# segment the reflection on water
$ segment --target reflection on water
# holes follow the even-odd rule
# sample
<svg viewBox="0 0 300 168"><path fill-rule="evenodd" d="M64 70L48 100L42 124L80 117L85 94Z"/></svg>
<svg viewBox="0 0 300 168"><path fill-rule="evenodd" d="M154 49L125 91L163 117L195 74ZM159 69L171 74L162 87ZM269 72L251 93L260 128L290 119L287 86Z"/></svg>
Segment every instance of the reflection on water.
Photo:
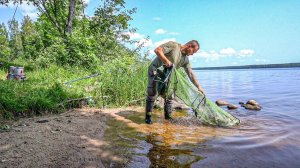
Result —
<svg viewBox="0 0 300 168"><path fill-rule="evenodd" d="M198 161L203 159L203 157L195 155L192 150L186 149L181 149L174 147L171 146L171 144L165 143L161 143L160 137L162 137L158 134L150 133L146 138L147 143L150 143L152 146L147 155L147 156L151 162L150 166L148 167L190 167L193 163L198 162Z"/></svg>
<svg viewBox="0 0 300 168"><path fill-rule="evenodd" d="M128 158L127 167L300 167L300 121L300 114L298 106L300 98L299 86L300 82L300 69L251 70L211 71L200 71L196 73L200 82L211 100L223 99L231 103L236 104L240 101L246 101L252 99L256 99L264 108L260 111L251 111L241 108L230 111L241 120L241 125L230 129L207 127L202 126L189 112L178 112L174 113L175 120L171 122L165 121L163 116L162 111L156 111L154 117L154 124L150 125L144 124L144 110L143 108L132 111L122 111L114 115L114 119L107 130L106 136L114 146L121 146L125 150ZM116 147L114 150L123 151Z"/></svg>

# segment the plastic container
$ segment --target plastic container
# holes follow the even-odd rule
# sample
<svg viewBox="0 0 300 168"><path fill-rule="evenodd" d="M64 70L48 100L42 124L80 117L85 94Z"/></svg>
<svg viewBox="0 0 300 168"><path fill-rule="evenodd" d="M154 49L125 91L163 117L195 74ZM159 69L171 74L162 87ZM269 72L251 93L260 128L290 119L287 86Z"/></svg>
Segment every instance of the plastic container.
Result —
<svg viewBox="0 0 300 168"><path fill-rule="evenodd" d="M22 67L18 67L10 66L9 71L7 77L8 80L12 80L14 79L21 80L25 80L26 78L25 74L24 73L24 68Z"/></svg>

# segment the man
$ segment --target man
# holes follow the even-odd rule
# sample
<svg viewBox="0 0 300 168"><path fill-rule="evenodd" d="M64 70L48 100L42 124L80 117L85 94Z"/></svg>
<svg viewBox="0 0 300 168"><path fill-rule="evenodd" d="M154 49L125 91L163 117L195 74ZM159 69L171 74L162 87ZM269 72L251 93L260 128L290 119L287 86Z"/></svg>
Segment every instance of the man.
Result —
<svg viewBox="0 0 300 168"><path fill-rule="evenodd" d="M157 57L153 60L148 69L148 85L147 92L148 94L146 100L146 114L145 121L148 125L152 123L151 117L152 113L157 92L156 89L156 83L153 79L155 74L156 69L164 64L168 67L174 66L177 68L183 67L189 78L192 82L198 89L200 93L204 94L203 90L196 79L189 62L188 56L192 55L197 52L200 48L198 41L192 40L184 45L178 44L180 43L170 41L157 47L154 51L156 53ZM164 105L164 111L165 119L171 119L172 106L172 102L169 98L165 98Z"/></svg>

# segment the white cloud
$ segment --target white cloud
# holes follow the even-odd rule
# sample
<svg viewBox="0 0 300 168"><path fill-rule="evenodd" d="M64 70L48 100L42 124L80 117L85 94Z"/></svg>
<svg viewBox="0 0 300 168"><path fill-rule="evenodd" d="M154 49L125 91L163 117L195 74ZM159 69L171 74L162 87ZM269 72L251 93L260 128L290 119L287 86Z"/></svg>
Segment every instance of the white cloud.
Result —
<svg viewBox="0 0 300 168"><path fill-rule="evenodd" d="M175 32L170 32L167 34L171 35L175 35L176 36L180 34L181 33Z"/></svg>
<svg viewBox="0 0 300 168"><path fill-rule="evenodd" d="M38 16L38 11L36 7L30 2L28 4L28 1L23 1L23 3L19 5L18 4L18 8L17 10L21 12L23 16L27 16L28 15L31 19L35 20ZM14 2L10 2L6 5L8 6L0 5L0 8L7 8L7 7L9 8L16 9L17 5L17 4L12 3ZM90 0L84 0L82 1L86 4L89 4Z"/></svg>
<svg viewBox="0 0 300 168"><path fill-rule="evenodd" d="M167 31L161 28L159 30L158 28L155 32L155 34L165 34Z"/></svg>
<svg viewBox="0 0 300 168"><path fill-rule="evenodd" d="M207 59L204 61L209 62L219 60L220 57L221 59L222 55L214 50L212 50L208 52L204 51L199 51L201 52L196 53L194 57L196 58L199 57L197 58L201 57Z"/></svg>
<svg viewBox="0 0 300 168"><path fill-rule="evenodd" d="M221 49L220 52L221 55L225 55L229 56L237 54L236 53L236 51L232 48L224 48L226 49Z"/></svg>
<svg viewBox="0 0 300 168"><path fill-rule="evenodd" d="M25 4L21 4L23 5L20 5L21 12L23 16L27 16L27 15L32 19L36 19L38 16L38 11L36 7L31 4L29 5Z"/></svg>
<svg viewBox="0 0 300 168"><path fill-rule="evenodd" d="M154 49L150 49L149 52L150 55L155 55Z"/></svg>
<svg viewBox="0 0 300 168"><path fill-rule="evenodd" d="M149 52L150 56L151 56L155 55L154 50L154 49L162 44L163 44L170 41L176 41L176 39L174 38L167 38L169 39L165 39L152 43L154 42L150 39L147 41L143 41L143 40L140 42L144 42L144 47L148 47L149 48ZM136 46L138 46L137 44Z"/></svg>
<svg viewBox="0 0 300 168"><path fill-rule="evenodd" d="M136 47L142 45L145 47L152 47L153 45L153 43L151 39L143 39L139 40L136 44Z"/></svg>
<svg viewBox="0 0 300 168"><path fill-rule="evenodd" d="M160 46L160 45L165 43L169 41L176 41L176 39L174 38L168 38L170 39L166 39L156 42L155 42L153 47L157 47Z"/></svg>
<svg viewBox="0 0 300 168"><path fill-rule="evenodd" d="M158 21L162 20L161 19L160 17L154 17L153 20Z"/></svg>
<svg viewBox="0 0 300 168"><path fill-rule="evenodd" d="M85 4L89 4L90 0L83 0L83 1Z"/></svg>
<svg viewBox="0 0 300 168"><path fill-rule="evenodd" d="M27 13L23 13L24 16L28 16L32 19L34 20L38 18L38 12L31 12Z"/></svg>
<svg viewBox="0 0 300 168"><path fill-rule="evenodd" d="M153 46L153 41L146 36L146 35L135 32L125 32L124 35L127 35L131 38L129 39L134 41L132 42L134 42L132 46L129 47L134 47L133 49L138 47L142 47L142 48L144 47L149 48Z"/></svg>
<svg viewBox="0 0 300 168"><path fill-rule="evenodd" d="M16 8L16 5L13 4L13 2L9 2L6 7L6 5L0 5L0 8L6 8L7 7L12 8Z"/></svg>
<svg viewBox="0 0 300 168"><path fill-rule="evenodd" d="M231 48L225 48L223 49L222 49L218 52L214 51L216 50L206 51L201 51L195 54L193 61L194 62L195 62L200 58L205 58L205 62L211 62L216 61L222 58L231 57L241 58L242 57L251 56L255 53L253 50L249 49L246 49L240 50L238 53L235 49ZM259 60L262 61L264 60Z"/></svg>
<svg viewBox="0 0 300 168"><path fill-rule="evenodd" d="M129 35L130 39L133 40L137 41L138 42L134 43L135 47L141 46L142 45L144 47L152 47L153 45L153 43L151 39L150 39L145 38L146 36L142 34L134 32L135 33L127 32L124 34Z"/></svg>
<svg viewBox="0 0 300 168"><path fill-rule="evenodd" d="M146 36L138 33L136 33L127 32L124 34L129 35L130 39L132 40L136 40L141 39L145 37Z"/></svg>
<svg viewBox="0 0 300 168"><path fill-rule="evenodd" d="M20 6L19 4L17 10L21 12L23 16L27 16L27 15L32 19L36 19L38 16L38 11L36 7L30 2L29 4L28 1L23 1L23 2ZM9 8L16 9L17 5L18 4L13 4L13 2L9 2L7 5L7 6L0 5L0 8L4 8L8 7Z"/></svg>
<svg viewBox="0 0 300 168"><path fill-rule="evenodd" d="M239 55L240 56L242 57L251 56L255 53L253 50L249 49L242 49L244 50L240 50Z"/></svg>

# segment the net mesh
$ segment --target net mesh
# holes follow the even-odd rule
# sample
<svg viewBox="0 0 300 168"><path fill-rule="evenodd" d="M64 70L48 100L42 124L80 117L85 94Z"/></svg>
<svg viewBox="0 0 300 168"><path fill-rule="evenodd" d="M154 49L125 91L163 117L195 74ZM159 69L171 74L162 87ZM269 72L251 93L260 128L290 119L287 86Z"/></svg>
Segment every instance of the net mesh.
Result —
<svg viewBox="0 0 300 168"><path fill-rule="evenodd" d="M175 96L182 100L186 105L193 109L197 118L201 121L201 123L205 125L225 127L229 127L240 124L240 120L231 114L219 107L213 102L208 99L202 94L198 90L188 78L186 74L181 69L177 70L176 68L171 68L161 67L157 69L157 74L156 81L159 81L157 88L159 94L165 97L170 97L170 98Z"/></svg>

